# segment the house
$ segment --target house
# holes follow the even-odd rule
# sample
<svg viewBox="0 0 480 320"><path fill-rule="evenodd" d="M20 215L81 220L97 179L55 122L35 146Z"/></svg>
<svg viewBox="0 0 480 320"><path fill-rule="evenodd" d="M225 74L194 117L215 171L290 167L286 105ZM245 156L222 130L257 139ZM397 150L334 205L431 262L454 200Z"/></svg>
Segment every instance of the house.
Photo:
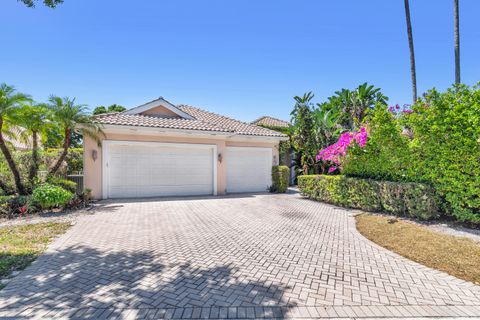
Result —
<svg viewBox="0 0 480 320"><path fill-rule="evenodd" d="M18 126L14 126L9 128L9 134L4 134L4 139L10 147L11 146L14 150L21 151L27 151L32 150L33 143L32 138L24 128ZM39 148L41 147L41 138L39 135L37 143Z"/></svg>
<svg viewBox="0 0 480 320"><path fill-rule="evenodd" d="M287 128L291 125L288 121L281 120L273 117L267 116L263 116L250 123L256 125L268 128L273 129L275 130L276 128L280 129Z"/></svg>
<svg viewBox="0 0 480 320"><path fill-rule="evenodd" d="M290 127L290 123L287 121L268 116L263 116L251 122L253 124L259 126L279 132L284 133L288 132L288 128ZM291 168L293 166L292 159L292 153L293 151L291 147L289 142L286 142L284 148L280 148L282 154L279 155L279 161L280 165L285 165ZM294 177L294 170L291 170L292 177ZM291 178L292 182L295 178Z"/></svg>
<svg viewBox="0 0 480 320"><path fill-rule="evenodd" d="M271 183L271 167L278 164L278 142L288 139L284 134L265 128L243 122L187 105L175 105L162 98L157 99L121 113L102 114L95 117L95 121L101 125L105 134L101 139L101 147L92 139L85 137L84 144L84 171L85 187L91 189L94 199L169 196L211 195L230 193L266 191Z"/></svg>

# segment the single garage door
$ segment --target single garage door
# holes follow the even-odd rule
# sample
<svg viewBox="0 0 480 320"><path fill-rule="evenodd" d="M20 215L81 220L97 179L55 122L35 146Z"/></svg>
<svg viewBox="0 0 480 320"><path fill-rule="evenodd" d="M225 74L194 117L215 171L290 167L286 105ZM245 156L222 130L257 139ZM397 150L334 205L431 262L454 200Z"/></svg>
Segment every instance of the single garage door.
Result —
<svg viewBox="0 0 480 320"><path fill-rule="evenodd" d="M103 165L103 182L104 198L121 198L167 196L206 195L216 194L216 165L214 161L216 153L216 145L181 144L146 142L134 142L104 141L103 146L104 150Z"/></svg>
<svg viewBox="0 0 480 320"><path fill-rule="evenodd" d="M225 155L227 177L226 190L228 193L251 192L255 192L266 191L271 184L272 148L234 147L226 147L226 157Z"/></svg>

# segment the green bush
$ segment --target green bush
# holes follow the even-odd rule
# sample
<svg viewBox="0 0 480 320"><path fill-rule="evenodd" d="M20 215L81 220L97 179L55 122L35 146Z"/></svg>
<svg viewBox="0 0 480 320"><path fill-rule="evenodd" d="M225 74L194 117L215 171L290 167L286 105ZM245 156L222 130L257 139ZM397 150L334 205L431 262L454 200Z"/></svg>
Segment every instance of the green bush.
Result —
<svg viewBox="0 0 480 320"><path fill-rule="evenodd" d="M370 115L366 123L369 130L368 140L364 148L356 146L348 149L343 166L343 175L354 177L369 178L379 180L399 181L424 183L433 187L442 201L441 209L445 213L453 216L459 221L480 225L480 84L472 88L462 85L442 93L432 89L428 92L412 106L412 111L396 115L388 111L386 107L377 107Z"/></svg>
<svg viewBox="0 0 480 320"><path fill-rule="evenodd" d="M8 218L12 218L16 216L34 213L34 212L38 211L38 206L31 196L2 196L0 199L0 216Z"/></svg>
<svg viewBox="0 0 480 320"><path fill-rule="evenodd" d="M74 182L70 180L68 180L58 176L50 176L47 178L47 182L53 185L61 187L64 189L69 191L70 192L74 193L76 192L77 184Z"/></svg>
<svg viewBox="0 0 480 320"><path fill-rule="evenodd" d="M286 166L273 166L272 169L272 185L270 188L270 192L279 193L284 193L287 191L289 184L290 169Z"/></svg>
<svg viewBox="0 0 480 320"><path fill-rule="evenodd" d="M439 201L432 188L423 184L417 183L389 182L347 177L342 175L338 176L316 175L306 175L298 177L298 185L302 194L312 199L341 206L360 209L367 211L381 211L397 215L414 217L426 220L439 216Z"/></svg>
<svg viewBox="0 0 480 320"><path fill-rule="evenodd" d="M61 187L46 183L34 189L32 196L34 201L40 205L42 209L49 209L57 207L64 207L74 196L72 192L66 190Z"/></svg>
<svg viewBox="0 0 480 320"><path fill-rule="evenodd" d="M65 162L66 162L66 168L62 168L61 172L66 174L70 174L84 171L83 170L83 148L70 148L67 155ZM43 154L43 161L47 167L51 167L59 157L63 149L47 149Z"/></svg>

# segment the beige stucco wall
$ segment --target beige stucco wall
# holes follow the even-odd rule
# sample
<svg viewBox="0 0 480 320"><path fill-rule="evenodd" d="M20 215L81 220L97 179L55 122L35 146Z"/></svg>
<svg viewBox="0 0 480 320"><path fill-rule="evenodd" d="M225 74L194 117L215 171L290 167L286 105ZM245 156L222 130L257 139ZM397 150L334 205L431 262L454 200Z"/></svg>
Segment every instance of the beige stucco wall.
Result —
<svg viewBox="0 0 480 320"><path fill-rule="evenodd" d="M144 135L132 134L112 134L106 133L105 137L101 140L140 141L159 142L182 143L215 144L217 147L217 154L225 154L225 150L226 146L261 147L271 147L273 156L272 166L278 164L278 143L272 142L244 141L230 141L223 138L181 137L172 137L159 134ZM87 137L84 140L84 186L92 190L92 196L96 199L102 199L102 151L95 141ZM219 195L224 194L226 187L226 180L225 161L217 162L217 191ZM92 155L95 149L98 158L94 161Z"/></svg>

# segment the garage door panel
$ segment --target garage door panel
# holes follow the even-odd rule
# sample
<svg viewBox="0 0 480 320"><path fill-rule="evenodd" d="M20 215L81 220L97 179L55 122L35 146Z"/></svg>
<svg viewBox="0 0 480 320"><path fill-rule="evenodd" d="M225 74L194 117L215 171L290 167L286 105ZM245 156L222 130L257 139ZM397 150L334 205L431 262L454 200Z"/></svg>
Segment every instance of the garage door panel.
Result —
<svg viewBox="0 0 480 320"><path fill-rule="evenodd" d="M227 192L233 193L238 192L255 192L266 191L271 184L272 148L266 148L232 147L226 147L226 154L227 186Z"/></svg>
<svg viewBox="0 0 480 320"><path fill-rule="evenodd" d="M106 158L107 163L106 186L108 198L135 197L171 196L192 195L210 195L214 193L214 177L215 173L214 166L214 146L198 145L189 145L154 143L138 143L119 144L112 143L108 146Z"/></svg>

